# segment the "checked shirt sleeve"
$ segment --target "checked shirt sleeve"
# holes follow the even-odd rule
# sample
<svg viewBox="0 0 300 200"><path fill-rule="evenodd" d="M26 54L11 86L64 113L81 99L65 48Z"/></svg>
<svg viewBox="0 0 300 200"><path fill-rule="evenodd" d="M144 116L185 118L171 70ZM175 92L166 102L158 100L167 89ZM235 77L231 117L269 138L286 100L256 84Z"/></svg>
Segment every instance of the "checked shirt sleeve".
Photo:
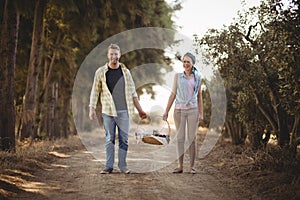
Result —
<svg viewBox="0 0 300 200"><path fill-rule="evenodd" d="M101 91L101 84L100 75L99 71L96 71L94 78L94 80L92 88L90 95L90 100L89 107L96 108L97 103L99 96L99 95Z"/></svg>

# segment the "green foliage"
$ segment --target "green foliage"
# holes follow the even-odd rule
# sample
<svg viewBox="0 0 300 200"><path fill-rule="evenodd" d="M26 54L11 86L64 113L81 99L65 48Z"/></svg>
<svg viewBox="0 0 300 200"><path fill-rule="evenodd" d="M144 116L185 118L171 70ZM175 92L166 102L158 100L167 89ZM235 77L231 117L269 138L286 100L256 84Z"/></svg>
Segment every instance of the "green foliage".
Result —
<svg viewBox="0 0 300 200"><path fill-rule="evenodd" d="M209 125L210 120L211 116L211 111L212 105L211 101L210 94L207 89L206 89L202 91L203 105L203 115L204 113L203 125L206 127L210 126ZM204 81L205 83L208 81ZM202 125L201 123L200 125Z"/></svg>
<svg viewBox="0 0 300 200"><path fill-rule="evenodd" d="M111 36L130 29L141 27L154 27L173 28L172 13L176 10L180 9L180 3L175 3L173 7L169 6L164 0L152 1L137 1L71 0L64 1L58 0L48 0L44 20L43 58L40 68L38 99L37 114L36 118L40 119L36 125L41 135L54 134L53 129L57 136L68 134L63 132L74 130L73 120L67 119L72 117L70 101L75 78L81 64L87 55L95 46ZM19 26L20 30L16 66L16 94L15 99L16 105L22 105L26 86L29 57L31 45L34 9L35 2L25 0L17 2L21 13ZM149 49L130 52L122 56L122 60L130 69L136 66L146 63L157 63L162 65L166 73L171 71L170 60L164 56L163 50ZM89 91L82 88L80 92L82 97L77 107L83 112L78 113L84 126L88 119L86 106L88 103ZM138 74L142 78L149 77L159 83L164 83L161 71L151 70L144 74ZM153 84L148 84L143 88L138 88L139 95L146 91L154 97ZM90 84L92 75L91 72L85 72L84 76L81 81L82 85Z"/></svg>
<svg viewBox="0 0 300 200"><path fill-rule="evenodd" d="M240 12L234 22L220 30L210 29L203 38L197 40L197 44L202 48L207 59L213 61L218 68L225 82L229 98L227 115L235 118L242 123L248 135L253 135L258 132L262 133L265 127L272 127L281 145L287 141L295 120L299 113L299 89L300 85L299 60L299 2L295 2L296 6L292 4L288 8L284 9L279 1L263 1L260 6L251 8L244 12ZM236 130L236 135L240 131Z"/></svg>

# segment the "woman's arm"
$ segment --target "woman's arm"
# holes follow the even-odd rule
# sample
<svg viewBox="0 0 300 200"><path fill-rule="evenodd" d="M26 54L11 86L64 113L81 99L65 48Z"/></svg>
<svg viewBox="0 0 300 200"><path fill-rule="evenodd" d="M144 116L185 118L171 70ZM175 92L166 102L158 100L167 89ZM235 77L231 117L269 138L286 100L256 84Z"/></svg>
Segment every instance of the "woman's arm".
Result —
<svg viewBox="0 0 300 200"><path fill-rule="evenodd" d="M198 102L199 116L199 122L202 122L203 120L203 105L202 92L201 87L202 83L202 79L200 82L200 85L197 97Z"/></svg>

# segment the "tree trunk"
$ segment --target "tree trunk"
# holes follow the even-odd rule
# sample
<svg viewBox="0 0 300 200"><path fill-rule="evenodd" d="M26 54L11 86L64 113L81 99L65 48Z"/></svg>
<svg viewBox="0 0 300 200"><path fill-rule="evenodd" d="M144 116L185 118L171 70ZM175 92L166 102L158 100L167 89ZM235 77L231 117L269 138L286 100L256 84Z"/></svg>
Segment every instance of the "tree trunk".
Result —
<svg viewBox="0 0 300 200"><path fill-rule="evenodd" d="M51 85L51 92L49 98L48 110L47 115L47 130L48 136L52 139L54 139L55 135L54 122L55 124L55 85L53 82Z"/></svg>
<svg viewBox="0 0 300 200"><path fill-rule="evenodd" d="M23 112L32 111L36 113L37 96L38 86L39 68L41 63L42 53L43 29L44 29L43 24L43 19L45 8L48 0L37 0L35 6L34 21L32 39L31 49L30 56L28 72L26 89L25 94L25 99L23 108ZM30 136L33 132L35 124L36 124L35 119L33 119L27 123L22 125L21 140Z"/></svg>
<svg viewBox="0 0 300 200"><path fill-rule="evenodd" d="M289 132L287 124L286 116L287 116L286 114L280 106L278 109L279 110L278 113L278 143L280 147L283 147L289 144L290 136L289 137Z"/></svg>
<svg viewBox="0 0 300 200"><path fill-rule="evenodd" d="M0 146L1 150L8 150L15 151L15 118L14 95L14 91L15 87L14 82L15 75L16 57L18 37L19 23L19 12L15 1L11 1L5 0L4 5L3 20L1 30L1 44L0 49L1 51L0 55L1 59L0 64L0 82L1 86L0 95L0 142Z"/></svg>
<svg viewBox="0 0 300 200"><path fill-rule="evenodd" d="M234 118L230 119L227 118L225 124L226 130L228 130L228 134L230 135L232 142L232 144L238 145L240 144L244 144L246 136L242 124L235 119Z"/></svg>
<svg viewBox="0 0 300 200"><path fill-rule="evenodd" d="M56 139L60 138L60 129L61 131L60 124L60 119L62 110L60 106L60 97L59 93L60 93L57 82L55 82L54 85L54 117L53 122L55 122L51 125L53 125L53 133L54 139Z"/></svg>
<svg viewBox="0 0 300 200"><path fill-rule="evenodd" d="M71 83L67 82L69 81L63 81L62 79L61 83L67 87L63 88L65 89L60 91L61 95L60 94L61 116L60 120L61 124L61 136L64 136L62 137L67 138L69 134L70 131L69 130L70 123L69 122L69 114L71 107L71 100L72 90Z"/></svg>
<svg viewBox="0 0 300 200"><path fill-rule="evenodd" d="M63 104L62 113L61 126L62 134L64 138L68 138L70 130L69 132L69 112L71 103L71 99L67 97L64 97L63 100L64 101Z"/></svg>
<svg viewBox="0 0 300 200"><path fill-rule="evenodd" d="M299 130L300 120L300 116L299 114L294 117L294 121L291 133L290 141L290 145L295 143L297 139L298 135L297 134Z"/></svg>
<svg viewBox="0 0 300 200"><path fill-rule="evenodd" d="M272 101L273 112L273 116L268 113L263 107L256 93L253 93L256 101L256 105L263 115L267 120L272 128L276 133L277 138L278 142L278 145L282 147L288 144L289 142L289 132L286 119L287 115L285 111L281 108L281 105L277 103L275 96L273 92L270 92L270 98Z"/></svg>
<svg viewBox="0 0 300 200"><path fill-rule="evenodd" d="M49 130L50 122L49 123L50 116L51 98L52 92L51 81L53 73L55 60L56 58L56 52L54 52L51 58L51 60L49 65L48 67L48 63L45 63L44 72L43 84L43 88L41 89L41 93L42 101L40 107L41 105L40 121L40 125L39 123L40 130L39 134L44 134L47 136L51 135L50 134Z"/></svg>

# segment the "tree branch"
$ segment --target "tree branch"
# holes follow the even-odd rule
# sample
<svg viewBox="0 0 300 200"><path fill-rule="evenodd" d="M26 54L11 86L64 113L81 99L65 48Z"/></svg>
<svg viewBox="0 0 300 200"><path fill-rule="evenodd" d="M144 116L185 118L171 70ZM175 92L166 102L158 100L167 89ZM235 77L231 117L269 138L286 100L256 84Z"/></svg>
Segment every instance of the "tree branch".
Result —
<svg viewBox="0 0 300 200"><path fill-rule="evenodd" d="M256 47L257 46L257 42L256 41L251 39L250 37L252 29L258 26L259 24L263 31L264 31L262 24L259 22L258 21L255 25L251 25L249 26L247 34L244 36L246 40L250 42L252 46Z"/></svg>
<svg viewBox="0 0 300 200"><path fill-rule="evenodd" d="M271 125L273 130L277 130L277 126L276 124L269 113L263 108L261 104L257 94L255 94L257 93L253 91L254 97L256 101L256 104L258 108L267 120Z"/></svg>

